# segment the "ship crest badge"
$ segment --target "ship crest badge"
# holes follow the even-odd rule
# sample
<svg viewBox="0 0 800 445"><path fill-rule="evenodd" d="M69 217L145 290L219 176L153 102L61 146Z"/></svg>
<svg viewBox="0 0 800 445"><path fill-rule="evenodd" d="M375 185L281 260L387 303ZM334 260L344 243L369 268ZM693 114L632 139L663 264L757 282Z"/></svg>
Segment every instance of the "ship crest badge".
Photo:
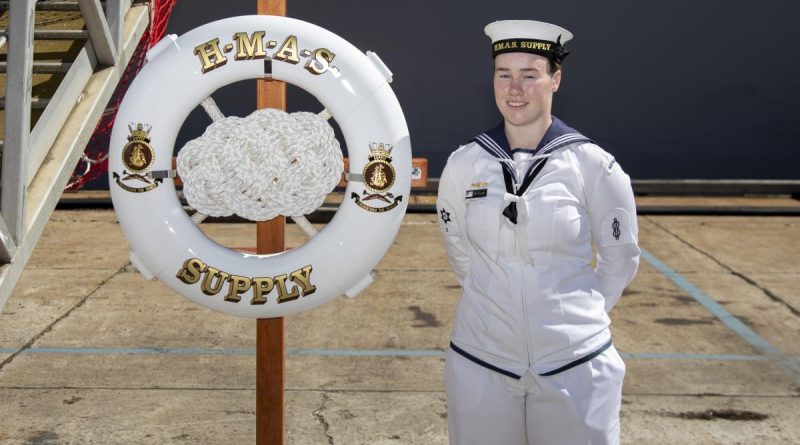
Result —
<svg viewBox="0 0 800 445"><path fill-rule="evenodd" d="M371 142L370 147L370 152L367 163L362 172L363 179L366 190L360 195L354 192L350 195L359 207L368 211L381 213L394 209L402 202L403 197L394 195L389 191L395 182L396 172L392 164L391 152L394 147L390 144ZM386 206L376 206L365 204L369 201L382 202Z"/></svg>
<svg viewBox="0 0 800 445"><path fill-rule="evenodd" d="M138 123L128 125L129 130L128 141L123 148L121 157L124 168L121 174L113 171L112 175L118 185L126 191L134 193L143 193L156 188L162 182L160 178L153 180L146 173L154 163L155 153L150 143L150 132L152 127L146 124Z"/></svg>

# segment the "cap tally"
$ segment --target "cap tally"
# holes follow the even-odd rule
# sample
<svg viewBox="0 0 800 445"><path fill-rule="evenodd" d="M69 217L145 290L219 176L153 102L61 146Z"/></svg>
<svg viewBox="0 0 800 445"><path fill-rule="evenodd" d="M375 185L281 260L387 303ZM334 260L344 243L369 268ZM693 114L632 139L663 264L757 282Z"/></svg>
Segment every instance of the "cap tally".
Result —
<svg viewBox="0 0 800 445"><path fill-rule="evenodd" d="M487 25L483 31L492 39L492 45L493 57L507 52L522 52L540 55L560 64L569 53L564 47L565 43L573 38L573 34L565 29L555 25L543 22L527 20L505 20L493 22Z"/></svg>

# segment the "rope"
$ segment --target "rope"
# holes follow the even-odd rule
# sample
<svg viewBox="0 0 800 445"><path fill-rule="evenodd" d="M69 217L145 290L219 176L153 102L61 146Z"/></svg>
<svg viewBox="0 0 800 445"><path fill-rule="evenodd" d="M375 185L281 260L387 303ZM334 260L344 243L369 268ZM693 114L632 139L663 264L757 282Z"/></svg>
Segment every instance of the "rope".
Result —
<svg viewBox="0 0 800 445"><path fill-rule="evenodd" d="M301 217L291 217L294 222L304 231L309 238L310 238L317 234L318 232L314 226L304 217L300 216Z"/></svg>
<svg viewBox="0 0 800 445"><path fill-rule="evenodd" d="M178 173L184 183L183 193L188 203L200 213L210 216L227 216L234 213L249 220L262 221L283 215L295 218L313 212L323 203L325 197L339 182L343 169L342 153L333 131L324 118L312 113L302 112L289 114L280 110L267 108L256 111L246 118L228 117L217 120L208 127L203 135L187 143L179 152L177 158Z"/></svg>
<svg viewBox="0 0 800 445"><path fill-rule="evenodd" d="M207 217L207 215L203 214L200 212L196 212L190 216L193 222L197 225L198 225L204 221Z"/></svg>
<svg viewBox="0 0 800 445"><path fill-rule="evenodd" d="M201 102L201 105L206 112L209 116L214 122L221 120L225 118L224 114L221 112L213 98L209 96Z"/></svg>

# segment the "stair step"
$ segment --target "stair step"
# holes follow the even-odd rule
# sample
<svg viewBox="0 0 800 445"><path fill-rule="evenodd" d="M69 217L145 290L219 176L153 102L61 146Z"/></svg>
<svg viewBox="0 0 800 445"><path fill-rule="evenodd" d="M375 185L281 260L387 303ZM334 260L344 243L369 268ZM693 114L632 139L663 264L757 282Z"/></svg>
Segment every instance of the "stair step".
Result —
<svg viewBox="0 0 800 445"><path fill-rule="evenodd" d="M49 98L31 98L31 109L42 109L46 108L49 103L51 99ZM6 102L5 98L0 98L0 109L5 110Z"/></svg>
<svg viewBox="0 0 800 445"><path fill-rule="evenodd" d="M66 73L69 69L72 63L68 62L51 62L33 61L32 73L37 74L47 74ZM0 73L5 73L7 70L7 62L0 62Z"/></svg>
<svg viewBox="0 0 800 445"><path fill-rule="evenodd" d="M34 30L34 40L85 40L89 38L89 34L87 30L52 30L43 29L39 30ZM0 29L0 36L4 36L7 37L8 33L8 29Z"/></svg>
<svg viewBox="0 0 800 445"><path fill-rule="evenodd" d="M77 1L40 1L36 3L35 9L39 11L79 11L80 9ZM6 0L0 0L0 10L8 10L10 1Z"/></svg>

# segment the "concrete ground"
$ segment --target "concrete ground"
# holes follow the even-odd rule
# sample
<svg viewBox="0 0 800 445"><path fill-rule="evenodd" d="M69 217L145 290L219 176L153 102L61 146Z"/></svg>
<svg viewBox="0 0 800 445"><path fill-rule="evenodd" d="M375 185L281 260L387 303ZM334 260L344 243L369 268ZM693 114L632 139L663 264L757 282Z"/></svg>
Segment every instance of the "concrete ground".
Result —
<svg viewBox="0 0 800 445"><path fill-rule="evenodd" d="M17 288L0 315L0 444L226 444L255 442L255 321L216 314L173 293L158 281L146 281L127 260L128 247L111 210L59 211L54 214ZM615 342L628 364L622 411L622 442L626 444L800 444L800 293L800 217L716 217L640 216L643 262L636 278L612 314ZM443 359L459 289L446 264L434 214L408 214L393 247L377 268L376 282L356 299L339 298L313 311L287 318L286 397L286 444L447 444ZM249 224L207 224L207 233L227 246L253 246L256 228ZM294 225L288 225L287 245L298 246L304 237Z"/></svg>

